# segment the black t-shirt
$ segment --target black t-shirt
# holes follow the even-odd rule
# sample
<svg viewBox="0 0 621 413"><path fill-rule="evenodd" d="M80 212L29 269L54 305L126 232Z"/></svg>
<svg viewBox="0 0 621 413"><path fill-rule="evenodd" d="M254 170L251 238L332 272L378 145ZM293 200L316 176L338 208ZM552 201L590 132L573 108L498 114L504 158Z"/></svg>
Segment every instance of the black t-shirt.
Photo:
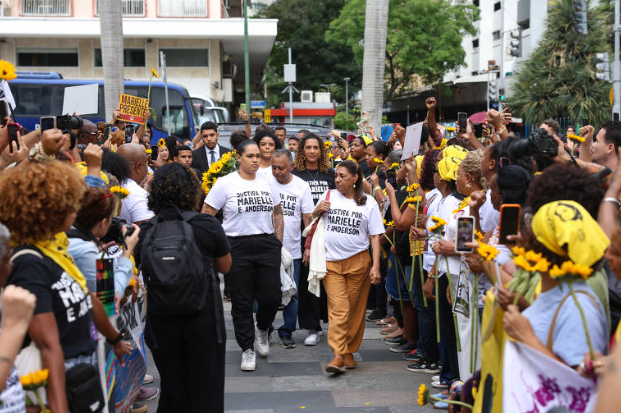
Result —
<svg viewBox="0 0 621 413"><path fill-rule="evenodd" d="M358 164L361 168L364 176L365 178L371 175L374 172L368 166L366 158L365 157L362 161L358 162Z"/></svg>
<svg viewBox="0 0 621 413"><path fill-rule="evenodd" d="M330 169L326 172L322 172L318 170L312 170L306 169L299 172L295 167L291 173L307 182L310 187L315 206L323 194L329 189L335 189L335 173L333 169Z"/></svg>
<svg viewBox="0 0 621 413"><path fill-rule="evenodd" d="M203 257L205 268L213 266L214 274L218 273L215 263L215 258L223 257L230 252L230 246L228 240L220 223L215 217L207 214L199 214L188 221L193 231L195 241ZM140 255L142 242L148 231L153 225L149 220L140 226L140 233L139 242L135 249L135 255L136 265L140 267L141 259ZM162 209L161 216L166 220L175 218L176 214L174 209ZM207 302L212 301L212 283L208 281L207 286L205 291ZM214 306L208 305L205 312L214 312ZM219 277L216 282L219 286Z"/></svg>
<svg viewBox="0 0 621 413"><path fill-rule="evenodd" d="M90 355L96 350L97 338L97 332L93 321L92 304L90 294L84 292L78 283L57 264L50 258L42 254L40 250L33 246L29 246L16 249L15 254L25 249L33 249L44 258L29 253L20 255L13 262L13 268L6 285L11 284L28 290L35 295L37 299L34 314L49 313L54 313L59 333L60 342L65 359L73 358L79 355Z"/></svg>

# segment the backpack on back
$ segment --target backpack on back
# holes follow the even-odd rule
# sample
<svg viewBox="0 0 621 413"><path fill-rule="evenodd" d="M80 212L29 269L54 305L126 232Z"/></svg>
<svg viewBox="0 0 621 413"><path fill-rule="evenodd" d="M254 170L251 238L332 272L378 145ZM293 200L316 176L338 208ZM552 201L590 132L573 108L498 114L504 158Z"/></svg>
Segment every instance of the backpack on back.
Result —
<svg viewBox="0 0 621 413"><path fill-rule="evenodd" d="M154 224L147 232L141 248L141 266L148 289L148 309L151 314L169 315L192 314L206 309L205 291L213 269L205 267L203 256L195 242L192 228L188 221L198 214L194 212L182 212L177 209L178 215L177 219L171 220L163 220L158 214L149 221Z"/></svg>

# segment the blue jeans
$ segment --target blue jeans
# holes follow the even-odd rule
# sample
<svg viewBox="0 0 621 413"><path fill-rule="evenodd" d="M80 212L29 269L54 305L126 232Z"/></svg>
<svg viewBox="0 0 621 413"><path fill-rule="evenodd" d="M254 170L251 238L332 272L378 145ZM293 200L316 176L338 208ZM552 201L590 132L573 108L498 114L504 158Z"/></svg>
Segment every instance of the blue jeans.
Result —
<svg viewBox="0 0 621 413"><path fill-rule="evenodd" d="M282 338L289 336L296 330L298 311L298 293L297 291L283 310L283 315L284 323L278 330L279 337ZM296 285L299 289L300 267L301 259L293 259L294 269L294 277Z"/></svg>

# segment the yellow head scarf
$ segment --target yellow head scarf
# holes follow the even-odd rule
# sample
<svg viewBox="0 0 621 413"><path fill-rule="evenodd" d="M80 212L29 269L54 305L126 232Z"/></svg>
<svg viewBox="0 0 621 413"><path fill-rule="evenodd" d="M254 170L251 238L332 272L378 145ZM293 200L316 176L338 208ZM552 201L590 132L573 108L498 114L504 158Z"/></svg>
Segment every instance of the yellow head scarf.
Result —
<svg viewBox="0 0 621 413"><path fill-rule="evenodd" d="M468 154L468 150L460 146L456 145L451 145L443 149L443 158L453 157L458 158L462 161L466 156Z"/></svg>
<svg viewBox="0 0 621 413"><path fill-rule="evenodd" d="M365 144L365 147L367 147L374 142L373 141L373 140L365 135L361 135L361 137L363 140Z"/></svg>
<svg viewBox="0 0 621 413"><path fill-rule="evenodd" d="M446 147L448 140L445 138L443 138L440 145L432 149L435 149L442 150Z"/></svg>
<svg viewBox="0 0 621 413"><path fill-rule="evenodd" d="M438 162L437 168L441 178L446 181L456 180L458 168L462 159L454 157L443 157L443 159Z"/></svg>
<svg viewBox="0 0 621 413"><path fill-rule="evenodd" d="M69 242L68 238L64 232L57 233L54 240L37 241L33 243L45 255L52 259L57 264L80 285L84 292L87 292L87 288L86 281L84 276L75 264L71 256L68 254L67 249Z"/></svg>
<svg viewBox="0 0 621 413"><path fill-rule="evenodd" d="M563 200L549 203L540 208L532 219L532 229L536 239L552 252L562 257L567 257L577 264L590 267L602 258L610 242L598 224L582 206L574 201Z"/></svg>

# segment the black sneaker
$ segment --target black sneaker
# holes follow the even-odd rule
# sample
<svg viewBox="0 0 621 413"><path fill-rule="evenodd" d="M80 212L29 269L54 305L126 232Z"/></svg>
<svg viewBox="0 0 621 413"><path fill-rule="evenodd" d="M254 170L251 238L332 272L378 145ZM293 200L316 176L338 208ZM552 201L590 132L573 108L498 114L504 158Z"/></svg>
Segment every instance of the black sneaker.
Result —
<svg viewBox="0 0 621 413"><path fill-rule="evenodd" d="M293 340L291 336L286 336L281 338L281 346L286 349L291 349L296 347L295 341Z"/></svg>
<svg viewBox="0 0 621 413"><path fill-rule="evenodd" d="M385 343L389 346L401 345L407 343L407 339L406 341L402 336L401 336L394 338L385 340Z"/></svg>
<svg viewBox="0 0 621 413"><path fill-rule="evenodd" d="M385 308L376 308L366 317L366 321L373 322L379 321L387 316L387 312Z"/></svg>
<svg viewBox="0 0 621 413"><path fill-rule="evenodd" d="M409 353L413 350L417 348L418 347L407 342L403 344L398 346L391 346L390 349L391 352L400 353Z"/></svg>
<svg viewBox="0 0 621 413"><path fill-rule="evenodd" d="M416 363L410 364L406 366L406 370L413 372L418 372L434 374L439 373L441 371L438 367L437 363L429 362L421 359Z"/></svg>

